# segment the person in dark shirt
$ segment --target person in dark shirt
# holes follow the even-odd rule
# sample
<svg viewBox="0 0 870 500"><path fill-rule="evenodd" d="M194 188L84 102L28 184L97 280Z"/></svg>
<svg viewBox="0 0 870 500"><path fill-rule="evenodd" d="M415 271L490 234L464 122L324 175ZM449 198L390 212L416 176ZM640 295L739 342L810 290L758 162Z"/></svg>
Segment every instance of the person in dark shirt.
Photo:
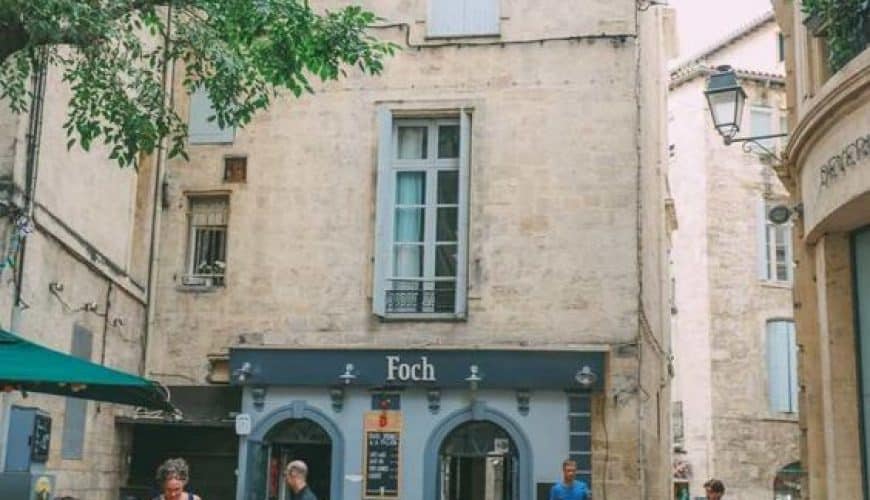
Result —
<svg viewBox="0 0 870 500"><path fill-rule="evenodd" d="M586 482L581 480L576 480L576 461L568 459L564 461L562 469L563 475L562 481L553 486L550 493L549 500L589 500L591 497L589 488Z"/></svg>
<svg viewBox="0 0 870 500"><path fill-rule="evenodd" d="M286 481L291 493L290 500L317 500L317 498L308 486L307 481L308 467L302 460L295 460L288 464L286 470Z"/></svg>

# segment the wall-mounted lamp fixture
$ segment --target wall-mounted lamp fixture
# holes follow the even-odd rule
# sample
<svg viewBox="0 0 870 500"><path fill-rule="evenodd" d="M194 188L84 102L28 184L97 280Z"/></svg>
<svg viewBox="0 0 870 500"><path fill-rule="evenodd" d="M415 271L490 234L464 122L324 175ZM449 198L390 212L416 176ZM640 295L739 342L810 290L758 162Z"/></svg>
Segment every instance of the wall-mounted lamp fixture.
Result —
<svg viewBox="0 0 870 500"><path fill-rule="evenodd" d="M585 389L591 388L595 384L598 379L598 375L592 371L592 370L588 365L584 365L575 375L575 380L579 385Z"/></svg>
<svg viewBox="0 0 870 500"><path fill-rule="evenodd" d="M528 415L530 408L530 391L525 389L521 389L516 391L516 395L518 412L522 415Z"/></svg>
<svg viewBox="0 0 870 500"><path fill-rule="evenodd" d="M782 160L778 155L761 141L784 137L789 135L785 133L764 135L749 137L735 137L740 130L745 100L747 96L737 79L736 73L732 67L727 65L717 66L714 73L709 76L707 82L707 87L704 93L707 100L714 126L726 145L736 142L743 142L743 148L745 152L756 153L760 150L766 158L772 159L781 164Z"/></svg>
<svg viewBox="0 0 870 500"><path fill-rule="evenodd" d="M355 368L352 363L346 363L345 370L343 374L339 375L339 377L345 385L349 385L354 380L358 377L354 372Z"/></svg>
<svg viewBox="0 0 870 500"><path fill-rule="evenodd" d="M440 389L434 388L427 391L427 398L429 411L433 414L437 414L440 410L441 398L441 393Z"/></svg>
<svg viewBox="0 0 870 500"><path fill-rule="evenodd" d="M469 367L470 375L464 379L469 382L469 386L472 391L477 391L479 384L483 379L479 373L479 369L478 365L474 364Z"/></svg>
<svg viewBox="0 0 870 500"><path fill-rule="evenodd" d="M263 409L265 405L265 401L267 390L265 387L259 386L251 389L251 393L254 407L259 411Z"/></svg>
<svg viewBox="0 0 870 500"><path fill-rule="evenodd" d="M333 410L337 413L341 412L343 408L343 402L345 394L344 388L340 386L330 388L330 397L332 405Z"/></svg>
<svg viewBox="0 0 870 500"><path fill-rule="evenodd" d="M776 225L781 225L786 223L793 217L798 217L803 215L803 204L800 203L792 207L782 204L776 205L769 210L767 215L769 220Z"/></svg>
<svg viewBox="0 0 870 500"><path fill-rule="evenodd" d="M244 362L240 368L234 370L233 374L236 378L239 384L244 384L252 374L253 372L252 366L250 362Z"/></svg>

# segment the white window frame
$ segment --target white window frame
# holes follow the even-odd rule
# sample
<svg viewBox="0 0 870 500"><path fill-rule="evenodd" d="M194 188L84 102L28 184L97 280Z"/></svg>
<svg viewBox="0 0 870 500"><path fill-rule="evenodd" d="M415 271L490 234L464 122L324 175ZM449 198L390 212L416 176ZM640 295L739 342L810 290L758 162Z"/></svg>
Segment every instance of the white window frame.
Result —
<svg viewBox="0 0 870 500"><path fill-rule="evenodd" d="M500 24L501 0L427 0L427 36L433 38L467 37L484 36L500 36ZM480 19L480 13L469 12L469 4L474 5L478 8L486 2L490 2L489 19Z"/></svg>
<svg viewBox="0 0 870 500"><path fill-rule="evenodd" d="M768 215L770 210L776 203L772 200L762 200L759 204L758 230L758 260L759 278L766 282L782 284L791 284L793 280L793 244L792 225L791 221L778 225L770 221ZM784 232L785 246L785 257L786 279L781 279L777 276L776 241L776 233L779 229Z"/></svg>
<svg viewBox="0 0 870 500"><path fill-rule="evenodd" d="M765 135L772 135L779 128L777 123L773 123L777 114L773 108L766 106L751 106L749 115L750 135L754 137ZM756 114L764 114L767 118L766 120L767 126L766 130L757 130L753 116ZM777 148L777 143L776 139L770 138L757 141L773 153ZM753 144L752 148L764 154L764 150Z"/></svg>
<svg viewBox="0 0 870 500"><path fill-rule="evenodd" d="M766 321L765 326L766 358L766 372L768 380L768 402L772 412L778 414L796 414L799 410L799 385L797 365L797 351L796 332L793 319L774 318ZM787 382L788 400L784 407L778 407L773 395L771 375L773 368L773 358L783 353L773 351L773 346L785 343L788 350L785 359L785 369L789 372L783 375ZM790 325L783 332L773 327L780 324ZM773 337L785 334L785 339Z"/></svg>
<svg viewBox="0 0 870 500"><path fill-rule="evenodd" d="M437 117L425 112L414 114L382 106L378 111L378 130L379 136L377 194L373 290L373 313L386 319L465 319L467 310L468 212L471 113L469 109L462 108L452 113L440 113ZM459 158L447 160L436 159L430 168L434 171L453 164L459 169L457 237L457 253L455 287L455 300L453 312L429 312L399 313L386 311L386 292L392 289L391 282L400 277L392 276L393 264L393 240L395 181L397 173L404 170L421 171L420 160L397 160L397 123L412 124L416 118L427 124L445 122L458 123L460 128ZM434 255L429 256L427 251L424 255L424 276L432 275L434 287ZM425 221L426 241L434 241L435 223L434 217L427 217ZM429 181L431 175L427 174L427 198L434 207L436 183ZM437 155L437 144L433 143L430 131L428 149Z"/></svg>
<svg viewBox="0 0 870 500"><path fill-rule="evenodd" d="M188 212L187 223L188 239L185 269L185 277L201 281L206 284L196 286L224 286L226 278L226 264L228 249L228 241L229 233L228 229L229 217L229 195L220 193L216 194L188 194ZM199 273L196 267L195 257L196 253L196 230L203 227L223 228L223 241L224 269L219 273ZM219 200L224 202L223 224L198 224L194 223L195 211L194 205L199 201Z"/></svg>
<svg viewBox="0 0 870 500"><path fill-rule="evenodd" d="M215 112L207 92L204 88L200 87L189 95L188 126L188 141L190 145L203 144L232 144L235 136L235 127L220 128L216 119L211 121L208 120Z"/></svg>

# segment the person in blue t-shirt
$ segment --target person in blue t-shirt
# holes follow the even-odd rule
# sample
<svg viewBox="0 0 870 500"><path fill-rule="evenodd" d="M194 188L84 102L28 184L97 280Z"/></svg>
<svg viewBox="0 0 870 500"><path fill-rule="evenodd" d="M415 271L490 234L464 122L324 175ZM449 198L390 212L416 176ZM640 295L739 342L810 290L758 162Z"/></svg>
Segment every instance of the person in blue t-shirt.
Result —
<svg viewBox="0 0 870 500"><path fill-rule="evenodd" d="M562 481L553 486L550 493L549 500L591 500L590 489L585 481L576 479L576 461L569 459L563 462L562 470L563 474Z"/></svg>

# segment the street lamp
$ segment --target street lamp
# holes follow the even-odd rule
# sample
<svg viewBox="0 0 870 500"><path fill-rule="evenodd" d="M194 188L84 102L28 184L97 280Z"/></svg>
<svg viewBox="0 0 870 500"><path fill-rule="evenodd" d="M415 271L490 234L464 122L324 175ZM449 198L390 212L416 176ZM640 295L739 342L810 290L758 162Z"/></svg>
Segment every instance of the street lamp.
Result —
<svg viewBox="0 0 870 500"><path fill-rule="evenodd" d="M723 138L726 145L730 144L739 130L746 96L745 92L737 81L736 74L730 66L724 65L716 68L716 72L709 76L707 83L707 88L704 93L707 100L715 128Z"/></svg>
<svg viewBox="0 0 870 500"><path fill-rule="evenodd" d="M707 80L707 87L704 93L707 100L714 126L723 139L726 146L736 142L743 142L743 151L756 153L758 151L752 145L764 152L764 157L774 159L778 163L782 163L782 159L773 151L761 141L788 136L786 133L772 134L749 137L735 137L740 129L746 94L738 81L734 69L727 65L717 67Z"/></svg>

